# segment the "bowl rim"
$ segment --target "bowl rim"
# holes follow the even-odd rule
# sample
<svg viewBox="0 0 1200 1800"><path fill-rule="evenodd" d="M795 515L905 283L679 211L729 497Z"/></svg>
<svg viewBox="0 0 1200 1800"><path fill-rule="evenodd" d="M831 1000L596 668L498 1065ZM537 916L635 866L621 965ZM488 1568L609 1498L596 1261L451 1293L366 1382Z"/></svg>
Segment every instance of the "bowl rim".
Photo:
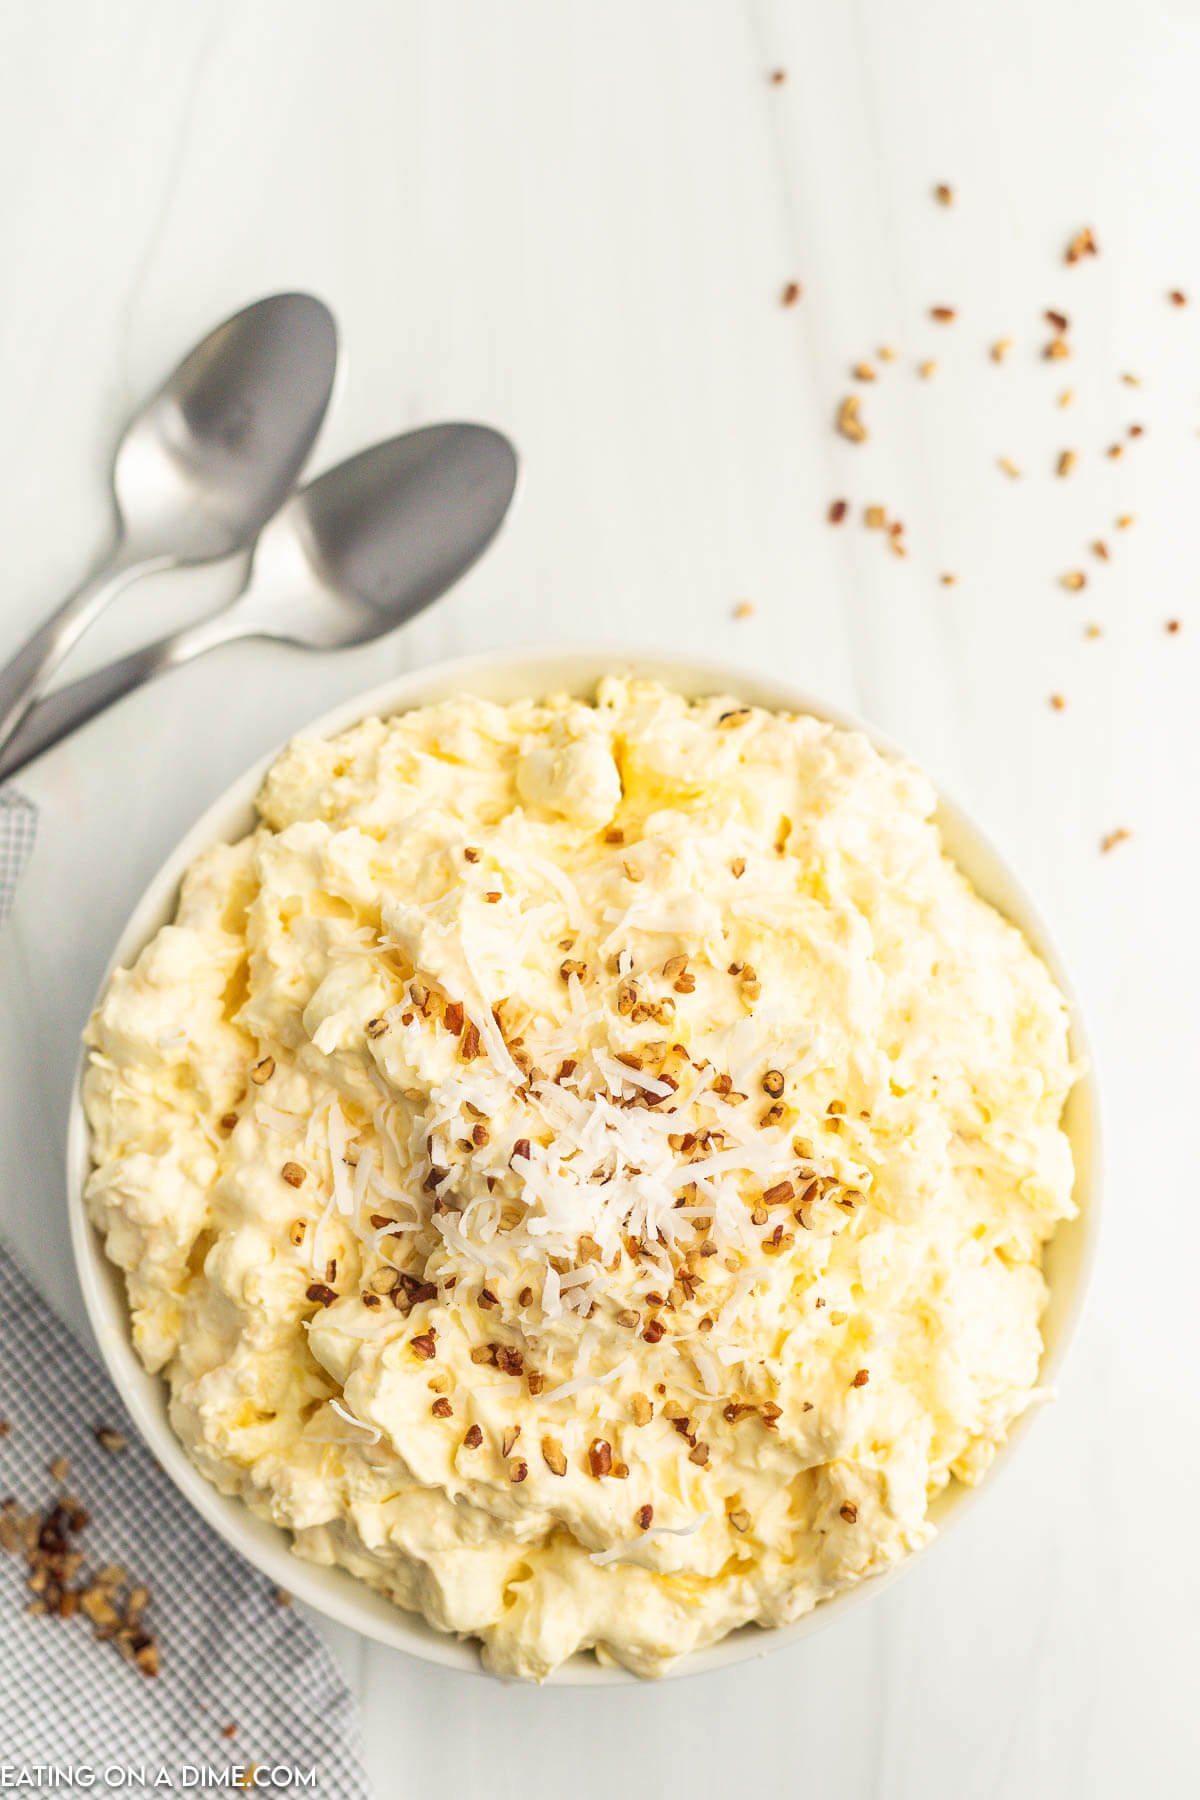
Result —
<svg viewBox="0 0 1200 1800"><path fill-rule="evenodd" d="M508 700L560 692L589 694L605 674L647 676L688 695L729 694L752 704L807 714L863 735L883 754L912 761L887 735L860 717L776 677L720 660L625 644L594 643L565 646L537 644L447 659L407 670L324 711L251 764L212 801L177 842L145 887L119 935L88 1014L104 994L115 968L127 965L174 912L181 875L203 849L243 836L253 820L253 802L267 771L293 737L334 736L369 717L394 715L460 693ZM87 1052L81 1044L70 1094L66 1154L67 1197L72 1248L86 1312L108 1373L141 1435L173 1483L221 1537L271 1580L335 1622L435 1665L485 1675L478 1639L442 1633L339 1567L313 1564L296 1555L284 1530L255 1515L238 1496L221 1493L192 1463L167 1418L165 1380L145 1369L132 1347L123 1271L107 1260L101 1235L88 1218L83 1192L91 1166L89 1133L81 1097ZM1079 1216L1059 1228L1048 1252L1069 1237L1071 1269L1049 1282L1039 1389L1054 1382L1075 1336L1094 1263L1100 1220L1103 1157L1099 1079L1080 1003L1061 951L1022 878L940 780L931 775L940 830L958 844L949 851L973 885L1026 936L1069 1002L1072 1052L1082 1070L1068 1104ZM1029 1432L1039 1408L1031 1407L1015 1420L983 1483L971 1489L954 1480L932 1505L939 1526L930 1544L881 1573L832 1596L793 1624L773 1627L744 1626L709 1647L684 1655L664 1671L663 1680L713 1671L775 1651L831 1624L902 1577L993 1485ZM640 1678L585 1653L573 1656L547 1679L554 1686L628 1684Z"/></svg>

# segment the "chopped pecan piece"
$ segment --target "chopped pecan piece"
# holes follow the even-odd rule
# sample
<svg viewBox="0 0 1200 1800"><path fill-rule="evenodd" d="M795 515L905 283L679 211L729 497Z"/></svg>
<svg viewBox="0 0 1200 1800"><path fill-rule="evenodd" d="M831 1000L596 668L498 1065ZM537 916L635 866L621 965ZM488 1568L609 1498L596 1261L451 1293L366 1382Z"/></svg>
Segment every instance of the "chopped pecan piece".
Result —
<svg viewBox="0 0 1200 1800"><path fill-rule="evenodd" d="M543 1458L547 1466L555 1476L562 1477L567 1473L567 1460L561 1442L553 1436L547 1435L541 1438L541 1447Z"/></svg>
<svg viewBox="0 0 1200 1800"><path fill-rule="evenodd" d="M591 1475L595 1478L600 1479L610 1474L612 1470L613 1461L611 1445L605 1440L597 1438L592 1440L588 1453L588 1465Z"/></svg>

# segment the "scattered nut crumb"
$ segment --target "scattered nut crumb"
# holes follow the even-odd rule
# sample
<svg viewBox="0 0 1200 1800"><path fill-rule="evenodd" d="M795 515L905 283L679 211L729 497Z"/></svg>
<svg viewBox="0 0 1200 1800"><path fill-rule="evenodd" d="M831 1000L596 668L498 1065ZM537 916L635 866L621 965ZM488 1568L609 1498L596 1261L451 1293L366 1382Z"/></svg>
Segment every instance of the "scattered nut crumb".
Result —
<svg viewBox="0 0 1200 1800"><path fill-rule="evenodd" d="M1077 454L1074 450L1066 449L1060 453L1056 467L1056 472L1059 477L1065 477L1070 474L1078 459Z"/></svg>
<svg viewBox="0 0 1200 1800"><path fill-rule="evenodd" d="M1177 634L1181 629L1181 621L1175 617L1167 621L1165 627L1166 632L1171 635Z"/></svg>
<svg viewBox="0 0 1200 1800"><path fill-rule="evenodd" d="M1100 846L1101 852L1106 854L1131 837L1131 831L1127 828L1121 827L1110 832L1102 838Z"/></svg>
<svg viewBox="0 0 1200 1800"><path fill-rule="evenodd" d="M845 519L848 509L848 502L843 499L836 499L830 505L827 516L830 523L836 525L841 523Z"/></svg>
<svg viewBox="0 0 1200 1800"><path fill-rule="evenodd" d="M929 308L929 315L935 322L944 323L954 322L957 316L957 309L942 305Z"/></svg>
<svg viewBox="0 0 1200 1800"><path fill-rule="evenodd" d="M874 382L876 378L876 373L872 365L864 361L860 361L853 366L852 373L854 379L864 382Z"/></svg>
<svg viewBox="0 0 1200 1800"><path fill-rule="evenodd" d="M856 1522L857 1518L857 1507L854 1503L847 1501L842 1504L839 1510L840 1517L847 1523L852 1524Z"/></svg>
<svg viewBox="0 0 1200 1800"><path fill-rule="evenodd" d="M997 459L999 468L1012 479L1020 478L1021 474L1020 468L1010 457L1002 456Z"/></svg>
<svg viewBox="0 0 1200 1800"><path fill-rule="evenodd" d="M152 1599L148 1587L135 1581L121 1564L111 1563L92 1569L78 1539L89 1523L89 1513L74 1496L61 1495L42 1510L23 1511L14 1498L6 1499L0 1507L0 1547L9 1554L25 1558L26 1587L33 1597L24 1608L28 1614L69 1619L81 1616L91 1624L96 1640L112 1642L119 1653L144 1676L151 1679L159 1673L159 1652L155 1636L148 1630L143 1616ZM66 1457L58 1457L49 1467L57 1481L70 1469Z"/></svg>
<svg viewBox="0 0 1200 1800"><path fill-rule="evenodd" d="M1013 345L1013 339L1005 337L994 341L990 349L991 360L998 364L1003 363Z"/></svg>
<svg viewBox="0 0 1200 1800"><path fill-rule="evenodd" d="M934 189L934 194L937 201L944 206L949 206L953 204L955 197L954 189L948 184L939 182Z"/></svg>
<svg viewBox="0 0 1200 1800"><path fill-rule="evenodd" d="M1099 254L1097 242L1090 227L1082 227L1070 240L1065 253L1065 261L1069 264L1074 264L1086 256Z"/></svg>
<svg viewBox="0 0 1200 1800"><path fill-rule="evenodd" d="M1132 373L1126 372L1121 374L1120 379L1125 385L1133 387L1140 387L1141 383L1139 377Z"/></svg>
<svg viewBox="0 0 1200 1800"><path fill-rule="evenodd" d="M887 523L886 509L882 506L877 504L872 504L864 507L864 524L871 529L883 529Z"/></svg>
<svg viewBox="0 0 1200 1800"><path fill-rule="evenodd" d="M1078 570L1070 570L1061 577L1062 585L1070 591L1080 591L1086 584L1087 578L1085 572Z"/></svg>
<svg viewBox="0 0 1200 1800"><path fill-rule="evenodd" d="M790 307L796 304L802 295L802 287L797 281L789 281L783 288L781 294L781 304L785 307Z"/></svg>
<svg viewBox="0 0 1200 1800"><path fill-rule="evenodd" d="M737 603L733 610L733 618L740 621L748 619L754 615L755 609L753 602L745 599Z"/></svg>
<svg viewBox="0 0 1200 1800"><path fill-rule="evenodd" d="M1169 298L1171 304L1177 307L1181 307L1187 304L1187 297L1183 291L1177 289L1170 291Z"/></svg>
<svg viewBox="0 0 1200 1800"><path fill-rule="evenodd" d="M127 1448L128 1440L124 1433L109 1426L101 1424L95 1428L95 1435L98 1442L105 1451L111 1454L119 1454Z"/></svg>
<svg viewBox="0 0 1200 1800"><path fill-rule="evenodd" d="M950 587L956 585L958 578L956 574L948 572L940 575L940 583L944 586Z"/></svg>
<svg viewBox="0 0 1200 1800"><path fill-rule="evenodd" d="M785 69L781 68L776 68L770 72L768 79L771 85L776 86L783 85L787 79L787 73Z"/></svg>
<svg viewBox="0 0 1200 1800"><path fill-rule="evenodd" d="M895 361L897 357L897 352L892 348L886 345L879 347L877 354L880 361L884 363L891 363Z"/></svg>
<svg viewBox="0 0 1200 1800"><path fill-rule="evenodd" d="M1059 408L1065 409L1072 404L1074 397L1074 390L1069 388L1061 391L1057 398L1057 404Z"/></svg>
<svg viewBox="0 0 1200 1800"><path fill-rule="evenodd" d="M1092 553L1102 560L1109 561L1110 554L1106 543L1101 539L1092 540L1091 547Z"/></svg>
<svg viewBox="0 0 1200 1800"><path fill-rule="evenodd" d="M867 441L868 431L860 416L860 402L857 395L852 394L843 399L840 405L837 418L837 428L842 435L852 442L859 443Z"/></svg>
<svg viewBox="0 0 1200 1800"><path fill-rule="evenodd" d="M1045 309L1044 318L1052 327L1057 334L1065 334L1069 328L1069 319L1064 313L1051 309Z"/></svg>
<svg viewBox="0 0 1200 1800"><path fill-rule="evenodd" d="M918 364L917 369L919 376L923 379L930 379L936 372L938 365L936 360L925 360Z"/></svg>
<svg viewBox="0 0 1200 1800"><path fill-rule="evenodd" d="M1135 521L1135 515L1129 514L1125 514L1117 517L1115 522L1118 529L1125 530L1132 526Z"/></svg>
<svg viewBox="0 0 1200 1800"><path fill-rule="evenodd" d="M1069 358L1071 353L1069 344L1063 336L1056 336L1047 344L1043 354L1047 360L1063 360Z"/></svg>
<svg viewBox="0 0 1200 1800"><path fill-rule="evenodd" d="M1092 640L1098 639L1103 635L1101 626L1097 623L1092 622L1086 625L1084 631L1085 638Z"/></svg>
<svg viewBox="0 0 1200 1800"><path fill-rule="evenodd" d="M1050 696L1049 704L1054 711L1063 711L1066 707L1066 698L1060 693L1055 693Z"/></svg>

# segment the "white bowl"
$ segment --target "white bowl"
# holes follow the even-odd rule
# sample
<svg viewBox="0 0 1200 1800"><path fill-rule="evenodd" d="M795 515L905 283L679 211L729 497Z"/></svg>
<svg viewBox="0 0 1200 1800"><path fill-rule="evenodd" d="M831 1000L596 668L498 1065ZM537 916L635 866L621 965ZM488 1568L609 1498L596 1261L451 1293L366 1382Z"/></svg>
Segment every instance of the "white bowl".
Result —
<svg viewBox="0 0 1200 1800"><path fill-rule="evenodd" d="M132 1348L122 1273L106 1259L100 1237L87 1218L82 1192L90 1167L89 1135L81 1100L82 1057L71 1101L68 1143L68 1193L73 1247L88 1314L107 1368L139 1430L167 1473L205 1519L258 1569L316 1609L367 1636L448 1668L479 1672L476 1645L440 1633L342 1570L314 1566L293 1554L286 1533L252 1514L240 1500L220 1494L192 1465L168 1422L165 1383L145 1370ZM652 676L688 694L727 693L765 707L804 712L862 731L882 750L896 749L870 727L781 682L713 663L604 647L573 650L519 650L454 661L401 676L333 710L306 728L310 734L333 735L369 716L412 709L464 691L502 702L552 692L589 693L604 674L629 672ZM1059 1228L1044 1258L1051 1299L1043 1320L1045 1348L1040 1381L1052 1382L1061 1365L1081 1307L1097 1233L1100 1172L1099 1106L1094 1074L1088 1072L1073 1090L1064 1119L1077 1164L1078 1219ZM113 968L128 964L174 912L180 878L195 858L210 846L237 840L254 827L254 798L277 750L242 775L193 825L151 882L118 941L101 992ZM1079 1013L1060 957L1034 905L988 841L953 802L940 795L938 818L946 847L980 893L1018 926L1041 954L1073 1006L1073 1051L1090 1066ZM795 1624L765 1631L751 1625L677 1663L671 1675L712 1670L750 1658L814 1632L888 1583L913 1564L911 1556L891 1571L831 1598ZM930 1509L940 1535L995 1478L1030 1427L1033 1413L1018 1420L981 1489L968 1489L953 1481ZM577 1655L552 1678L563 1684L597 1684L635 1680L626 1672Z"/></svg>

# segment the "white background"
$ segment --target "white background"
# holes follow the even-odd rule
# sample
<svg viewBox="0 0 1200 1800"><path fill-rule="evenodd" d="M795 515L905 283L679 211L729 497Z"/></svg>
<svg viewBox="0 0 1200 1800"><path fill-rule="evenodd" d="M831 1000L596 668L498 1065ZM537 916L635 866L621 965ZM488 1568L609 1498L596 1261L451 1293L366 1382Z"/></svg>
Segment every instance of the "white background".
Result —
<svg viewBox="0 0 1200 1800"><path fill-rule="evenodd" d="M777 670L896 735L990 826L1044 902L1087 999L1107 1092L1109 1199L1099 1273L1059 1400L985 1504L903 1582L813 1640L723 1675L633 1690L518 1691L443 1672L326 1631L363 1702L370 1766L382 1796L821 1795L921 1800L1193 1793L1198 1755L1197 1051L1197 563L1200 553L1200 12L1185 0L745 0L91 0L0 8L0 652L7 653L79 574L104 539L104 466L122 416L191 341L228 310L270 289L309 284L337 309L349 355L344 387L318 453L325 463L396 429L455 415L502 425L523 451L524 492L502 541L456 593L393 642L328 659L257 644L226 650L133 698L28 774L42 835L0 948L0 1138L5 1226L55 1302L78 1318L60 1175L64 1107L77 1033L112 940L147 878L190 819L248 762L321 709L396 670L466 649L604 634ZM161 581L127 597L88 647L93 658L177 619L212 593ZM831 429L851 364L887 343L899 356L863 394L871 441L856 448ZM855 520L833 530L824 517L833 497L884 504L906 522L906 561ZM1045 307L1071 315L1072 359L1045 362ZM1088 222L1102 255L1067 269L1064 243ZM1102 454L1135 421L1147 432L1118 462ZM1134 835L1106 857L1098 840L1119 825ZM1062 447L1081 458L1068 481L1052 473ZM1089 586L1070 595L1056 578L1076 566ZM1015 340L1002 368L986 352L998 336ZM778 293L794 277L806 293L787 311Z"/></svg>

